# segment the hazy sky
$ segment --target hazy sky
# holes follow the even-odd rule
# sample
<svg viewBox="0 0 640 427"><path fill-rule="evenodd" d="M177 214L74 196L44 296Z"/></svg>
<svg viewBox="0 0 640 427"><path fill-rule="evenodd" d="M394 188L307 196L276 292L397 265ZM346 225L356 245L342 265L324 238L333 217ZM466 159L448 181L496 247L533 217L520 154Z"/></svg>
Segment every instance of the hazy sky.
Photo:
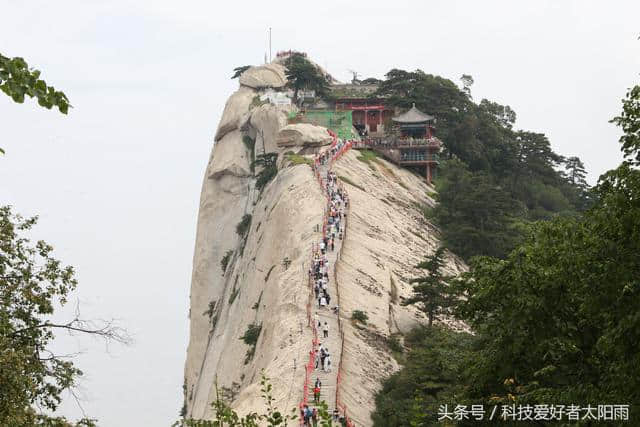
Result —
<svg viewBox="0 0 640 427"><path fill-rule="evenodd" d="M176 419L182 403L181 389L188 331L187 317L192 255L201 182L223 104L238 82L229 80L233 67L262 62L267 46L267 28L273 27L273 50L302 49L339 79L348 80L351 68L364 77L382 77L390 68L417 69L457 80L464 73L474 76L473 97L478 101L484 97L511 106L518 114L517 127L547 134L557 153L582 157L594 183L599 174L619 164L618 130L607 121L618 113L626 88L640 81L639 1L376 1L246 1L239 2L135 0L0 1L0 54L23 57L42 72L47 82L65 91L74 107L68 116L38 108L33 101L19 105L0 95L0 146L8 152L0 161L0 201L27 215L41 215L35 235L53 243L61 260L76 266L80 283L78 293L84 317L105 318L118 317L137 340L132 347L110 346L108 354L100 341L65 337L56 345L65 351L84 350L77 363L86 373L83 407L104 426L166 426ZM63 405L62 413L76 418L81 412L71 399Z"/></svg>

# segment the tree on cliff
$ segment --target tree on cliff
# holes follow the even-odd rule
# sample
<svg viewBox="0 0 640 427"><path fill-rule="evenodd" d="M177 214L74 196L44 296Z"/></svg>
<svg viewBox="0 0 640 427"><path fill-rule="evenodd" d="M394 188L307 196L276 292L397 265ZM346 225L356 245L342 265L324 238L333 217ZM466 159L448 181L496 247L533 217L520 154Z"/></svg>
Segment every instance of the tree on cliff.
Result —
<svg viewBox="0 0 640 427"><path fill-rule="evenodd" d="M240 66L233 69L234 73L231 78L232 79L238 78L246 71L250 68L251 68L251 65L246 65L244 66Z"/></svg>
<svg viewBox="0 0 640 427"><path fill-rule="evenodd" d="M471 262L471 270L456 283L467 297L459 299L455 313L472 328L474 336L443 331L453 339L437 339L438 328L424 328L432 335L421 341L414 338L420 331L411 332L405 339L410 351L402 369L387 380L376 398L376 410L372 417L376 426L438 425L434 416L440 404L457 405L533 405L537 404L580 405L584 409L586 405L619 403L629 405L629 420L640 418L640 315L640 216L640 170L636 167L640 156L640 138L636 138L640 116L640 86L635 86L623 102L624 113L613 120L622 127L624 133L620 140L626 159L618 168L603 175L594 189L593 205L584 214L554 218L550 221L539 221L528 228L526 239L504 258L478 257ZM420 403L421 410L411 415L413 403ZM584 421L590 426L596 421Z"/></svg>
<svg viewBox="0 0 640 427"><path fill-rule="evenodd" d="M409 280L413 285L413 296L403 299L402 306L419 304L419 308L428 316L428 325L431 327L438 315L447 312L454 302L454 296L446 281L452 278L443 275L441 271L445 264L444 257L445 247L439 247L433 255L429 256L415 267L426 271L427 275Z"/></svg>
<svg viewBox="0 0 640 427"><path fill-rule="evenodd" d="M309 61L303 55L294 53L286 59L284 64L286 68L285 74L288 80L287 87L294 89L294 102L297 101L299 90L305 89L314 90L319 97L326 96L329 90L329 85L328 81L319 68Z"/></svg>
<svg viewBox="0 0 640 427"><path fill-rule="evenodd" d="M453 81L418 70L411 72L392 68L378 87L376 95L385 97L387 103L402 108L408 108L412 105L436 117L436 134L444 143L443 157L447 159L447 165L442 164L435 184L441 199L434 218L444 233L447 245L451 250L467 259L475 255L505 256L522 237L522 224L563 214L572 214L585 210L588 205L588 189L582 181L570 179L561 169L565 158L553 152L548 137L540 133L515 130L516 113L508 106L483 99L477 104L470 97L470 90L460 89ZM465 88L469 89L472 79L465 75L462 80ZM455 194L447 194L452 186L460 190ZM450 171L446 169L460 169L462 164L465 172ZM465 178L460 182L452 182L451 178ZM474 239L464 239L467 234L472 234ZM463 204L472 209L459 210ZM481 185L481 191L475 184Z"/></svg>
<svg viewBox="0 0 640 427"><path fill-rule="evenodd" d="M443 162L437 184L438 192L435 196L439 203L435 207L433 213L442 229L444 243L450 248L454 249L456 254L466 259L478 254L484 254L499 257L505 256L520 238L520 222L517 214L523 209L518 202L488 174L479 173L473 174L464 163L456 159Z"/></svg>

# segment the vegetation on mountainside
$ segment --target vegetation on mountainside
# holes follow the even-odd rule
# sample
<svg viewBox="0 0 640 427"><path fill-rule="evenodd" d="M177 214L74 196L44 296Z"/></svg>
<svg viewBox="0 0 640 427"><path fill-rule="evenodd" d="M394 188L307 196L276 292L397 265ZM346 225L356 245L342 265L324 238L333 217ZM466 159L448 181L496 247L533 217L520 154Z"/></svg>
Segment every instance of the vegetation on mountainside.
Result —
<svg viewBox="0 0 640 427"><path fill-rule="evenodd" d="M319 68L304 57L303 55L294 53L285 60L284 64L286 68L285 74L288 81L286 86L294 90L293 100L297 102L299 90L314 90L317 97L325 97L329 95L329 82L325 76Z"/></svg>
<svg viewBox="0 0 640 427"><path fill-rule="evenodd" d="M525 230L522 242L503 259L485 256L473 258L470 271L454 283L458 291L466 297L458 301L454 313L471 327L475 335L468 350L458 349L454 354L464 362L443 361L438 354L424 353L418 358L408 357L404 368L385 383L377 401L376 418L378 425L434 425L434 406L429 406L430 399L439 404L483 404L490 407L497 404L532 405L541 404L568 405L629 404L629 420L640 417L640 331L640 234L640 139L637 134L640 121L640 86L635 86L623 102L623 114L612 120L623 128L624 134L620 139L626 159L619 167L602 175L593 191L592 206L581 214L536 222ZM393 424L382 421L410 412L412 401L427 408ZM455 343L428 343L411 349L448 351ZM435 367L452 370L444 381L428 377ZM439 382L443 384L435 394L428 389Z"/></svg>
<svg viewBox="0 0 640 427"><path fill-rule="evenodd" d="M360 150L357 159L362 162L368 165L370 169L374 171L376 170L375 166L370 163L373 161L378 162L378 154L375 152L371 150Z"/></svg>
<svg viewBox="0 0 640 427"><path fill-rule="evenodd" d="M243 237L246 235L250 228L252 220L252 215L250 214L245 214L237 225L236 227L236 231L239 236Z"/></svg>
<svg viewBox="0 0 640 427"><path fill-rule="evenodd" d="M293 166L303 164L305 164L311 167L313 166L313 162L314 161L309 158L299 154L297 154L291 151L285 153L286 158Z"/></svg>
<svg viewBox="0 0 640 427"><path fill-rule="evenodd" d="M220 263L223 275L226 273L226 269L233 253L233 250L228 250L222 258Z"/></svg>
<svg viewBox="0 0 640 427"><path fill-rule="evenodd" d="M522 225L537 220L584 211L590 204L589 189L584 179L584 168L578 157L565 158L553 152L546 135L514 129L516 114L511 108L484 99L475 104L471 97L472 76L463 76L463 90L448 79L427 74L420 70L414 72L392 69L380 84L374 96L385 96L390 105L409 109L413 103L421 110L437 118L437 135L444 143L443 159L435 183L438 190L439 207L435 212L435 220L442 230L445 244L457 254L468 260L475 255L489 255L503 257L520 241L524 234ZM461 238L471 235L470 239Z"/></svg>
<svg viewBox="0 0 640 427"><path fill-rule="evenodd" d="M409 281L413 286L413 295L408 298L403 298L402 305L418 305L418 308L424 312L428 319L428 324L430 328L435 320L437 320L439 315L444 314L448 314L450 308L455 302L454 293L450 287L446 282L451 280L454 277L444 276L441 271L445 264L444 253L445 255L445 247L439 247L433 255L429 256L422 262L414 267L425 270L426 275L421 277L415 278Z"/></svg>
<svg viewBox="0 0 640 427"><path fill-rule="evenodd" d="M376 397L376 408L372 415L373 427L395 427L437 425L447 425L437 422L437 412L439 405L452 402L464 404L461 397L465 384L463 375L464 369L471 355L472 336L465 333L457 333L439 326L429 328L421 327L413 330L405 336L406 355L403 368L384 381L382 388Z"/></svg>
<svg viewBox="0 0 640 427"><path fill-rule="evenodd" d="M253 412L241 417L236 411L231 408L225 398L225 394L216 386L216 396L215 400L211 405L214 411L212 420L181 419L172 424L172 427L258 427L266 426L269 427L281 426L285 426L297 419L298 408L293 408L290 414L283 414L275 408L271 385L269 379L262 369L261 374L261 385L260 394L264 401L266 408L266 412L260 414ZM326 403L322 402L324 410L319 411L320 419L324 424L323 425L331 426L331 418L328 412ZM181 415L186 414L186 407Z"/></svg>
<svg viewBox="0 0 640 427"><path fill-rule="evenodd" d="M355 321L366 325L368 320L368 316L365 311L359 310L353 310L351 318Z"/></svg>
<svg viewBox="0 0 640 427"><path fill-rule="evenodd" d="M251 65L246 65L244 66L240 66L233 69L234 73L231 78L232 79L238 78L246 71L250 68L251 68Z"/></svg>
<svg viewBox="0 0 640 427"><path fill-rule="evenodd" d="M255 143L256 141L249 136L248 135L244 135L242 139L244 144L250 152L249 156L250 164L250 168L252 175L255 171L255 165L254 161L255 153Z"/></svg>
<svg viewBox="0 0 640 427"><path fill-rule="evenodd" d="M252 165L252 166L257 165L262 166L262 170L258 174L256 182L256 188L258 188L261 192L267 184L276 176L278 171L277 166L278 153L267 153L258 155Z"/></svg>
<svg viewBox="0 0 640 427"><path fill-rule="evenodd" d="M235 283L234 286L231 292L229 299L229 305L233 304L240 291L240 289L235 286Z"/></svg>
<svg viewBox="0 0 640 427"><path fill-rule="evenodd" d="M254 356L257 343L259 337L261 332L262 327L262 323L253 323L248 325L247 329L241 338L244 342L251 347L247 350L244 363L247 364Z"/></svg>

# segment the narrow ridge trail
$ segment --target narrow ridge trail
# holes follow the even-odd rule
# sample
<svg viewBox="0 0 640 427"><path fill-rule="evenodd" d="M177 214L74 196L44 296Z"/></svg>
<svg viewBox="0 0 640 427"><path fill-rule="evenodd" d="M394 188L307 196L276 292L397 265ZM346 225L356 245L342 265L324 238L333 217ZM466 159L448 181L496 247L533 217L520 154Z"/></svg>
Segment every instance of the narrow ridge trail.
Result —
<svg viewBox="0 0 640 427"><path fill-rule="evenodd" d="M348 204L348 197L331 170L332 164L352 145L334 137L334 142L330 148L316 157L314 170L319 183L327 200L320 241L313 245L309 281L310 292L308 310L309 322L313 332L313 340L301 408L307 403L311 409L315 406L314 397L315 383L320 382L320 400L326 403L331 414L337 408L340 415L346 417L346 409L340 403L338 397L340 367L343 345L342 327L340 321L339 292L335 266L339 259L346 227L346 220ZM323 294L322 277L327 278L326 291L330 298L327 306L321 306L318 296ZM327 350L331 361L330 366L322 366L321 349ZM328 327L328 337L324 336L324 329ZM346 419L347 425L352 425Z"/></svg>

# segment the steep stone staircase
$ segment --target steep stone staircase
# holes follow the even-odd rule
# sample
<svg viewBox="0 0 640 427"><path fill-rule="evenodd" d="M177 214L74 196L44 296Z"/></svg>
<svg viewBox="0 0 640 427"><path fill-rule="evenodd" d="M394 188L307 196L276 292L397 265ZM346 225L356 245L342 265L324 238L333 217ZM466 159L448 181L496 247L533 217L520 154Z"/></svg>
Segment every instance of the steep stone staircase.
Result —
<svg viewBox="0 0 640 427"><path fill-rule="evenodd" d="M338 304L338 283L335 276L335 267L342 249L343 240L337 234L334 240L334 250L332 251L327 248L328 272L329 281L327 286L328 292L331 297L331 303L326 307L320 307L314 293L311 311L311 321L315 328L317 345L314 349L318 349L320 345L329 350L331 365L325 372L322 368L322 364L319 360L317 367L310 375L306 400L311 408L315 407L313 391L317 378L321 383L320 401L325 401L331 414L337 407L339 414L343 412L337 400L339 371L343 341L338 315L331 309ZM330 206L330 195L327 191L327 174L331 169L331 162L327 161L325 165L319 164L317 168L323 192L327 198L327 205L325 209L329 212ZM326 321L329 327L328 337L324 338L323 327ZM343 219L341 227L346 227L346 223ZM319 240L323 238L323 233L319 234ZM333 188L337 189L337 184L333 184Z"/></svg>

